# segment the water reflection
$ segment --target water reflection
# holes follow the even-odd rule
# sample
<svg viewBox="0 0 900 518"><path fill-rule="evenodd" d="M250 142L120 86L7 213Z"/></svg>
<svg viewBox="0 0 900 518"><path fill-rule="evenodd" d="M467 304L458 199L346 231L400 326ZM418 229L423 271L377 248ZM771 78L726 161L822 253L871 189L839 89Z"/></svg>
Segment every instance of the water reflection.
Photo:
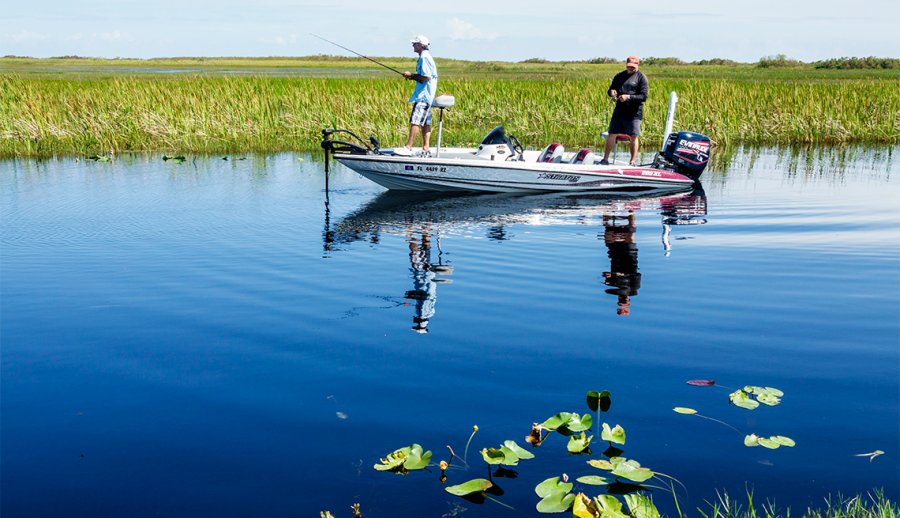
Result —
<svg viewBox="0 0 900 518"><path fill-rule="evenodd" d="M326 205L323 239L326 253L338 252L342 247L357 241L380 244L382 233L403 236L409 249L409 267L412 289L405 291L404 299L415 306L412 330L426 334L436 311L437 284L452 282L453 265L444 264L440 238L447 235L481 233L489 240L502 241L513 239L508 227L515 225L598 225L610 262L609 269L603 273L605 292L617 297L617 314L625 316L630 315L632 299L641 287L641 274L638 268L638 250L635 238L638 211L650 211L660 214L663 248L667 256L671 249L671 226L704 224L707 206L704 190L698 186L690 190L651 195L583 193L461 195L387 191L377 196L364 206L334 223Z"/></svg>
<svg viewBox="0 0 900 518"><path fill-rule="evenodd" d="M429 321L434 316L438 283L449 283L453 280L438 275L449 275L453 273L453 267L441 263L440 237L436 236L439 251L437 264L433 263L431 257L432 248L431 233L427 224L418 231L410 227L406 235L409 248L410 267L413 283L413 289L406 291L404 298L415 301L415 311L412 329L419 333L427 333Z"/></svg>
<svg viewBox="0 0 900 518"><path fill-rule="evenodd" d="M636 222L634 210L629 210L626 217L618 217L613 214L603 216L604 233L603 238L608 250L608 254L610 261L610 270L603 273L606 285L612 287L604 291L609 294L617 296L617 315L626 316L630 314L630 300L631 296L637 295L641 280L641 275L638 270L638 249L633 237L636 230Z"/></svg>

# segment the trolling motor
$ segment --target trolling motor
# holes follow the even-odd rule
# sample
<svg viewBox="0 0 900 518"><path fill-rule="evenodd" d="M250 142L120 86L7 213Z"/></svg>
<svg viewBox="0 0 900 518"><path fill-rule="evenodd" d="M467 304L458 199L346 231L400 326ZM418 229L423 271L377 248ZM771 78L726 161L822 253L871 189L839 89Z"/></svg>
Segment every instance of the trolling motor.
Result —
<svg viewBox="0 0 900 518"><path fill-rule="evenodd" d="M344 129L323 128L321 131L323 138L321 145L326 153L337 154L361 154L363 155L376 153L379 145L378 141L374 136L370 137L370 143L366 143L363 139L351 131ZM345 133L356 139L359 143L343 140L333 140L331 136L338 133Z"/></svg>

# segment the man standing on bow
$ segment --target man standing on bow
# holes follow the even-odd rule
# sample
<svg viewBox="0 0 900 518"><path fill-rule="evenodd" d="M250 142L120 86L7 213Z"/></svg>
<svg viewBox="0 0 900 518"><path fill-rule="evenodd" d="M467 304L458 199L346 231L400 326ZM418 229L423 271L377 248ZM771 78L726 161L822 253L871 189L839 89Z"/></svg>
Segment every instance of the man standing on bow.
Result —
<svg viewBox="0 0 900 518"><path fill-rule="evenodd" d="M431 108L437 88L438 73L434 60L429 51L430 40L425 36L420 34L411 40L414 50L419 56L415 73L404 72L403 76L408 80L416 80L416 85L413 93L408 102L412 104L409 136L405 147L397 150L402 154L411 154L411 149L418 132L422 133L423 144L422 151L422 156L430 156L429 142L430 140L432 119Z"/></svg>
<svg viewBox="0 0 900 518"><path fill-rule="evenodd" d="M649 82L646 76L638 70L640 59L636 56L629 56L626 61L626 70L614 76L607 94L617 102L611 118L608 130L608 135L603 158L601 164L608 164L610 155L620 135L627 135L630 140L630 148L631 154L630 165L635 165L638 157L640 127L643 114L643 105L647 98L649 90Z"/></svg>

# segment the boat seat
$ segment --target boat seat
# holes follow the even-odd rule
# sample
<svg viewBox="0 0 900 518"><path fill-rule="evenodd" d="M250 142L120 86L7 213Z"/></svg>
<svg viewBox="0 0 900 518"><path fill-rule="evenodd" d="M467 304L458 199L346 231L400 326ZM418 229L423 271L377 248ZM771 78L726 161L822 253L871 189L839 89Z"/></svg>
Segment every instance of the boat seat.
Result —
<svg viewBox="0 0 900 518"><path fill-rule="evenodd" d="M561 161L564 148L560 143L551 143L542 151L537 160L537 162L552 163L557 163Z"/></svg>
<svg viewBox="0 0 900 518"><path fill-rule="evenodd" d="M574 155L570 161L571 164L593 164L596 160L596 156L590 149L582 148Z"/></svg>

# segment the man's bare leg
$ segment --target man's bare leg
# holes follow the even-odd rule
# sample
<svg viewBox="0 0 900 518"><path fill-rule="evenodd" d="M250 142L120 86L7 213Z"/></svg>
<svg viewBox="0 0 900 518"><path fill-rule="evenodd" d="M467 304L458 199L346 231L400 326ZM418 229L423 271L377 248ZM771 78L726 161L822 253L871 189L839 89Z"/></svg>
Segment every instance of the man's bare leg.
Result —
<svg viewBox="0 0 900 518"><path fill-rule="evenodd" d="M637 162L638 153L639 145L639 137L633 136L630 143L631 158L630 165L635 165Z"/></svg>
<svg viewBox="0 0 900 518"><path fill-rule="evenodd" d="M417 137L421 127L417 125L410 124L410 127L408 140L405 146L407 149L411 149L414 143L415 138Z"/></svg>

